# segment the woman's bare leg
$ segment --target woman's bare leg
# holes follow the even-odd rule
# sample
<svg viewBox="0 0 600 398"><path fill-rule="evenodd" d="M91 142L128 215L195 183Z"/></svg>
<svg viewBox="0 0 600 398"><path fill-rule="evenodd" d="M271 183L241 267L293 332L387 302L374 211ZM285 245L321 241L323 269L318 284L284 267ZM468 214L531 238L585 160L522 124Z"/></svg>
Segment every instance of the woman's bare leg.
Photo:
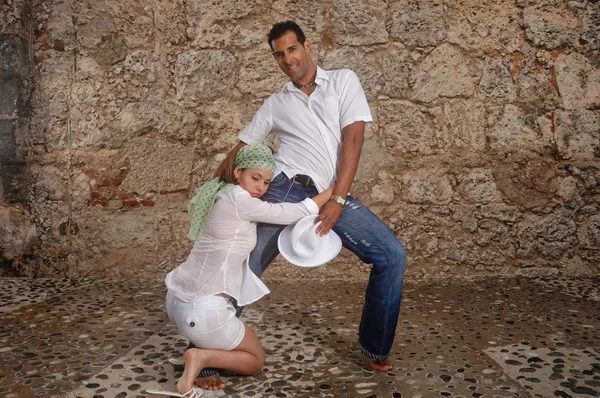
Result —
<svg viewBox="0 0 600 398"><path fill-rule="evenodd" d="M255 333L245 324L245 334L242 341L237 347L230 351L225 350L203 349L195 348L187 350L184 355L185 365L184 373L177 383L177 390L182 394L190 390L200 370L207 367L225 369L237 373L245 375L252 375L260 371L264 364L264 351ZM219 384L211 383L213 387Z"/></svg>

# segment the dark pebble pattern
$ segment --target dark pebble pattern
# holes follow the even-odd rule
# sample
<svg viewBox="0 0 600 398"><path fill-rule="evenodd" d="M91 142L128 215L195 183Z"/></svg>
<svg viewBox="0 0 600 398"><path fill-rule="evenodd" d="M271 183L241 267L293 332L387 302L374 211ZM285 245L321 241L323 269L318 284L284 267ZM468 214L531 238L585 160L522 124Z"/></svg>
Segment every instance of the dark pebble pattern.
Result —
<svg viewBox="0 0 600 398"><path fill-rule="evenodd" d="M364 281L266 281L273 293L245 309L243 320L256 331L265 348L267 364L258 375L247 377L224 373L227 389L220 392L205 391L204 396L259 397L414 397L600 397L600 304L598 292L600 278L550 279L511 279L484 278L449 282L410 280L406 282L402 312L391 357L393 368L387 373L372 372L357 348L357 333L365 285ZM164 309L164 286L162 281L70 280L36 280L4 278L0 280L0 301L3 320L0 327L0 396L9 398L24 397L150 397L143 390L154 388L174 391L182 369L167 364L168 357L182 355L187 344L175 326L169 322Z"/></svg>

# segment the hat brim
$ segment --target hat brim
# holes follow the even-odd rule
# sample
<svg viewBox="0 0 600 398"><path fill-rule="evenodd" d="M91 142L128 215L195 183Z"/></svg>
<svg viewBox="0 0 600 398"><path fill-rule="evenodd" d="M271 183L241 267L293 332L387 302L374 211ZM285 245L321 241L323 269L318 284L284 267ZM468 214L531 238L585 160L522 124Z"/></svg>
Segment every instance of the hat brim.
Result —
<svg viewBox="0 0 600 398"><path fill-rule="evenodd" d="M317 267L331 260L337 256L341 250L342 244L340 237L331 229L328 233L328 244L321 247L319 251L310 257L300 257L294 254L292 247L291 234L295 224L292 224L285 227L280 234L278 238L278 249L282 256L290 263L297 266L306 268ZM314 219L318 216L306 216Z"/></svg>

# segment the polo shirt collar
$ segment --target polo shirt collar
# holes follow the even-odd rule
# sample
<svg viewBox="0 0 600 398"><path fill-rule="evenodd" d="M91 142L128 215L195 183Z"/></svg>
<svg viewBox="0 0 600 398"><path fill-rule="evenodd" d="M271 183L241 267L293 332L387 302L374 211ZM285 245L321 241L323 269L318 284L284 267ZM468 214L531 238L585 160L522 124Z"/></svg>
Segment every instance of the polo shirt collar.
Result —
<svg viewBox="0 0 600 398"><path fill-rule="evenodd" d="M316 81L317 85L322 85L322 81L328 81L331 79L330 78L326 71L321 68L318 65L316 66L317 70L315 81ZM290 91L294 90L299 91L293 84L291 80L290 80L285 83L285 84L281 91Z"/></svg>

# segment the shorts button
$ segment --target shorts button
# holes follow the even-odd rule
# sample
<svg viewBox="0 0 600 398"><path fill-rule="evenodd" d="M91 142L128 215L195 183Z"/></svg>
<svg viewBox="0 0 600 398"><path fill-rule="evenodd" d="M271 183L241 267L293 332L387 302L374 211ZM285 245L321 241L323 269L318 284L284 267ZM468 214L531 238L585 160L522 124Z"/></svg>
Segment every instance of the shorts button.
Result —
<svg viewBox="0 0 600 398"><path fill-rule="evenodd" d="M190 324L190 327L194 327L195 325L194 321L193 323L192 321Z"/></svg>

